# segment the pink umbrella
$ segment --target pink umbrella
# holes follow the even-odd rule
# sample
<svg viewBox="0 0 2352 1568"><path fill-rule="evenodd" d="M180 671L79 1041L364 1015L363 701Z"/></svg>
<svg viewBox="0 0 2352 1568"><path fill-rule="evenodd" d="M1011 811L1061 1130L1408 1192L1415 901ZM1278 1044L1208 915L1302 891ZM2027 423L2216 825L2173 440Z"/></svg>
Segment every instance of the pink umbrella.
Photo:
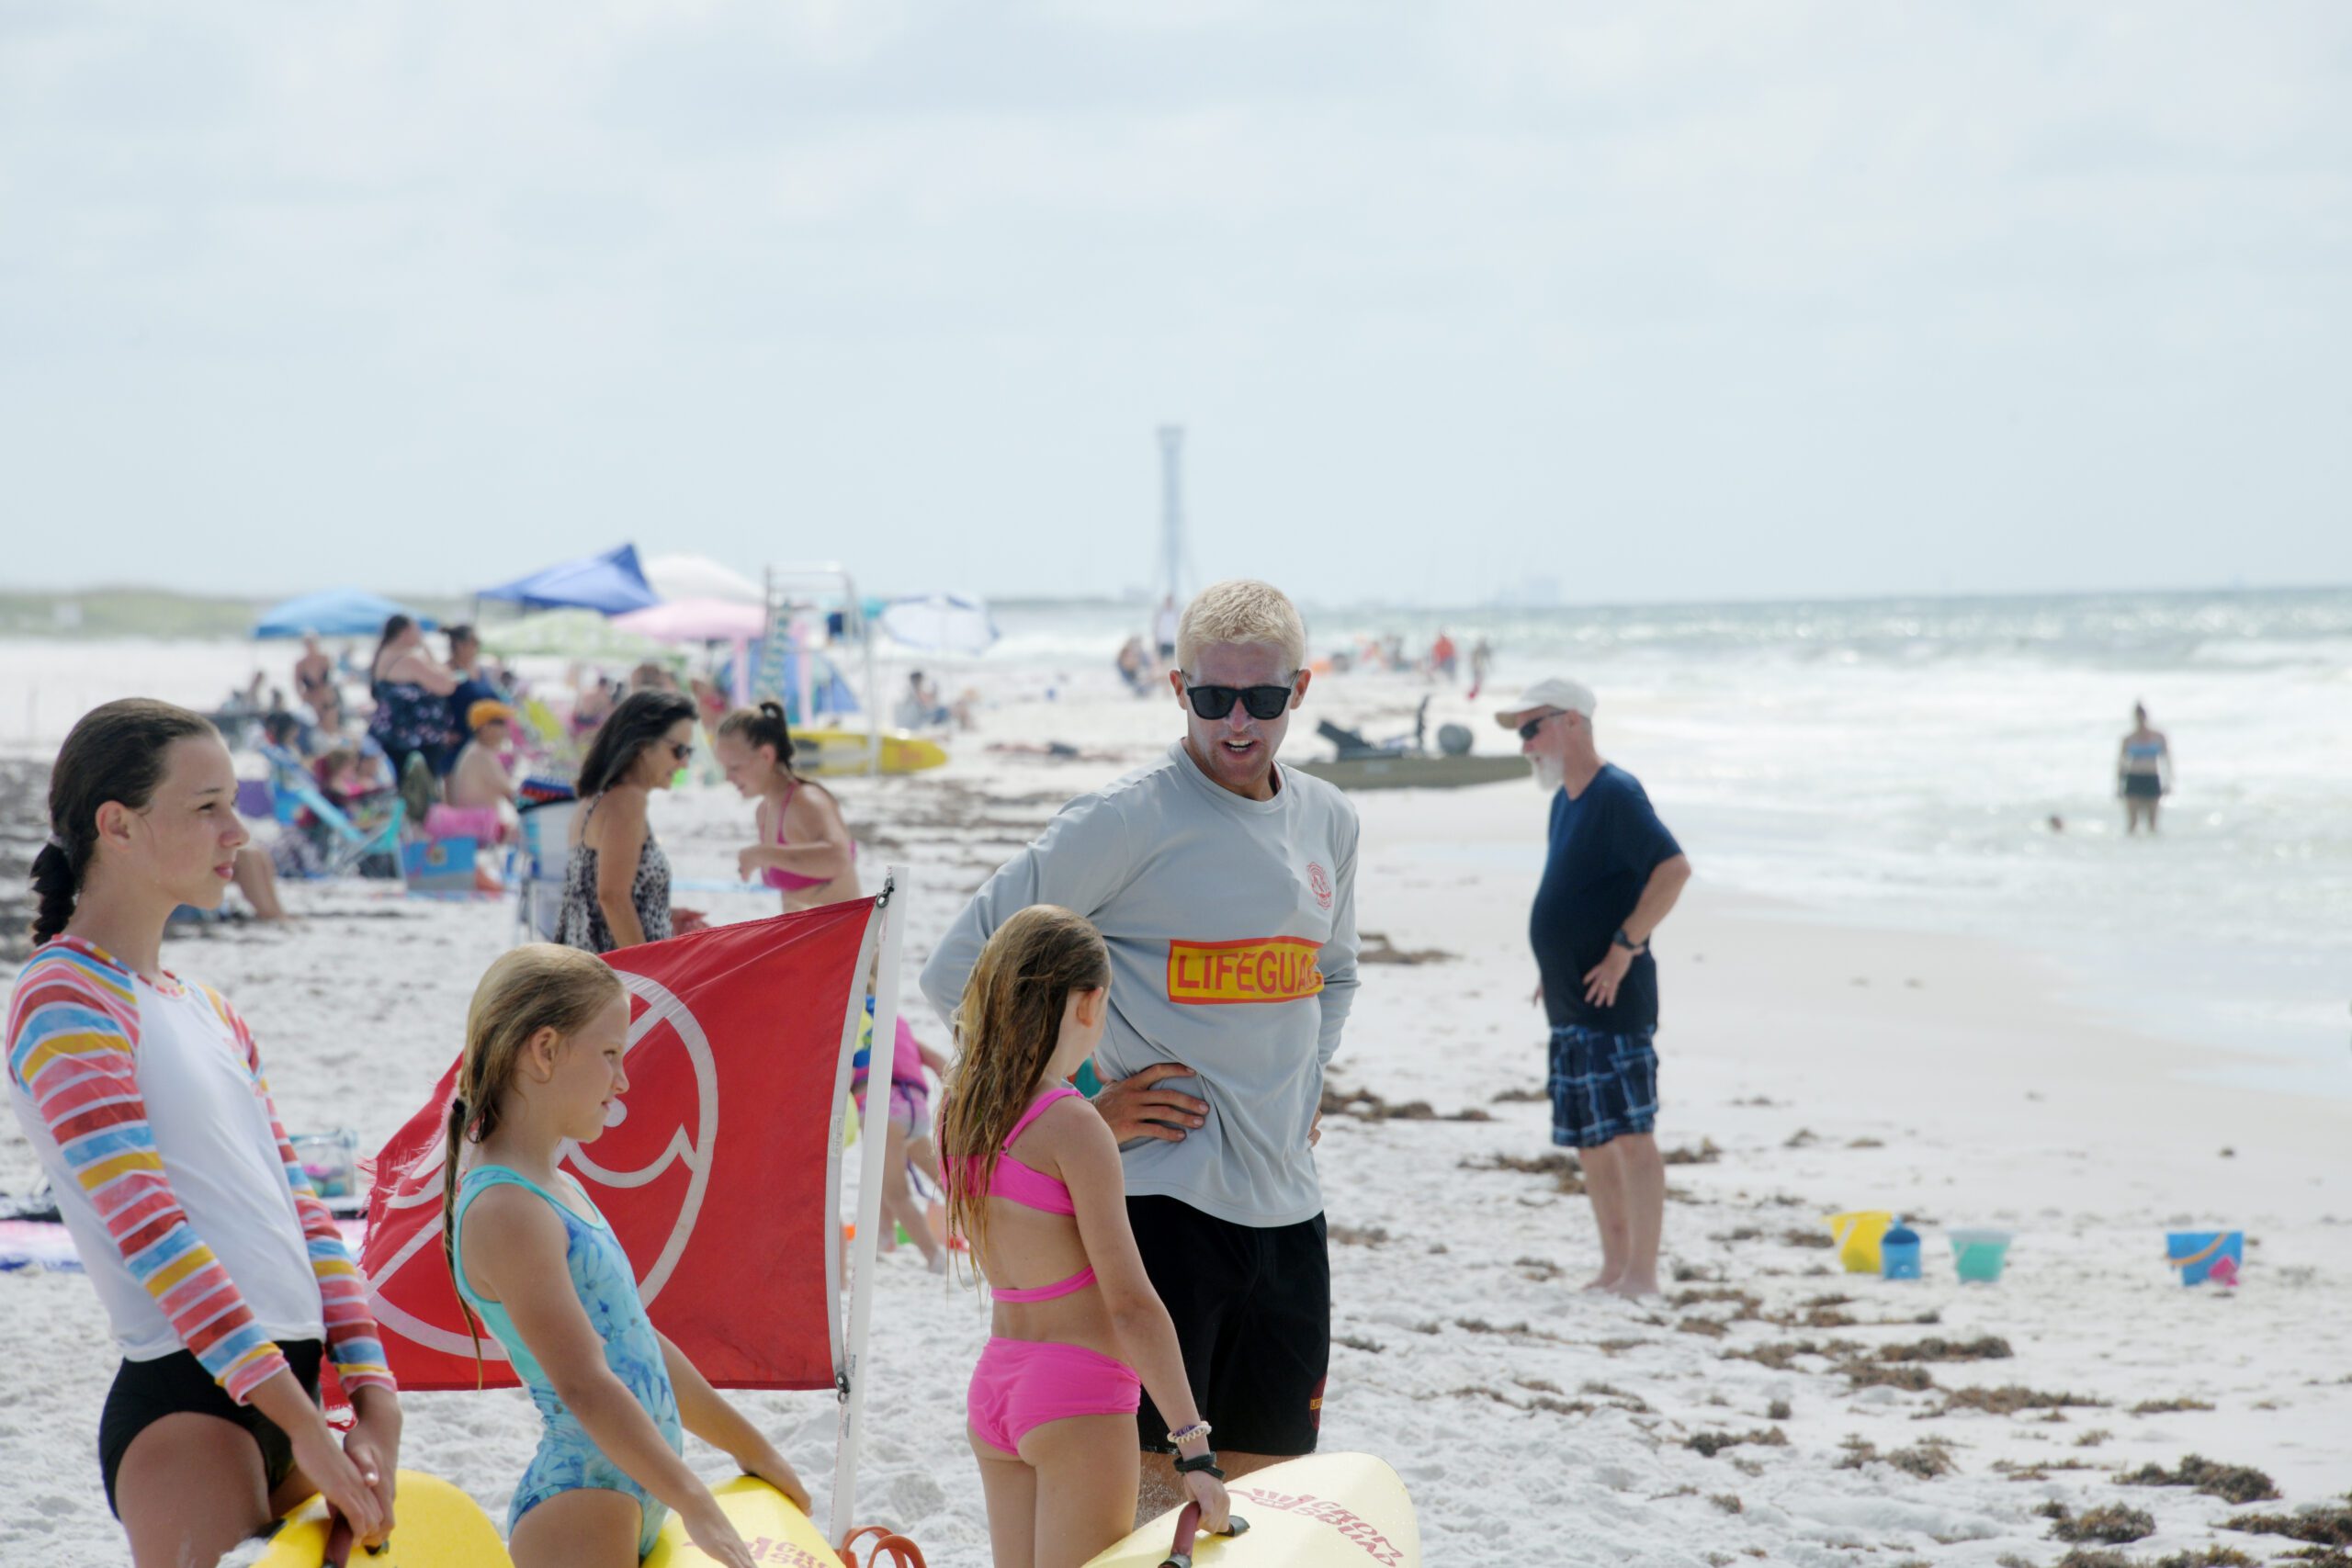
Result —
<svg viewBox="0 0 2352 1568"><path fill-rule="evenodd" d="M690 599L665 603L614 617L613 625L635 633L667 642L743 642L759 638L765 633L765 612L761 606L712 599Z"/></svg>

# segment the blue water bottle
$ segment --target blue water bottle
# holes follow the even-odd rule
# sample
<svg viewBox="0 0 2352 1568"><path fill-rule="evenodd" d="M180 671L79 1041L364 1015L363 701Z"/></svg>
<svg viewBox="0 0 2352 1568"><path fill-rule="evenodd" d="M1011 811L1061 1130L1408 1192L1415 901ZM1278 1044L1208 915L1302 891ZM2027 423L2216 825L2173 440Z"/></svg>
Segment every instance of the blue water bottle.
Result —
<svg viewBox="0 0 2352 1568"><path fill-rule="evenodd" d="M1898 1218L1894 1227L1887 1232L1881 1241L1883 1278L1887 1280L1921 1279L1921 1243L1917 1233L1909 1227L1905 1220Z"/></svg>

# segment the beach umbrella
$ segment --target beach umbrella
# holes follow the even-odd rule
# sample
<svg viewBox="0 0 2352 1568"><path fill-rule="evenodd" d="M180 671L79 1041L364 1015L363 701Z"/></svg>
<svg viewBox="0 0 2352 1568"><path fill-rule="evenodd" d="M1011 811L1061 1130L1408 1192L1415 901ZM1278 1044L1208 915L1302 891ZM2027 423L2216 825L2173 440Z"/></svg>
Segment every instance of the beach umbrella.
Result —
<svg viewBox="0 0 2352 1568"><path fill-rule="evenodd" d="M257 638L291 638L312 633L324 637L356 637L379 635L387 619L395 615L410 615L424 629L432 629L435 624L429 618L417 616L404 605L378 594L348 587L319 592L292 598L264 611L251 634Z"/></svg>
<svg viewBox="0 0 2352 1568"><path fill-rule="evenodd" d="M650 558L643 562L644 577L656 592L665 601L716 600L763 606L766 594L761 583L710 558L689 553L673 553Z"/></svg>
<svg viewBox="0 0 2352 1568"><path fill-rule="evenodd" d="M659 596L646 581L633 545L624 545L601 554L560 562L512 581L477 592L476 598L513 603L526 610L580 608L612 616L658 604Z"/></svg>
<svg viewBox="0 0 2352 1568"><path fill-rule="evenodd" d="M759 605L718 599L678 599L613 618L612 626L666 642L747 642L762 637L765 631L765 611Z"/></svg>
<svg viewBox="0 0 2352 1568"><path fill-rule="evenodd" d="M954 654L978 654L985 651L1000 637L983 600L947 593L898 599L884 606L879 620L882 630L897 643L923 651Z"/></svg>

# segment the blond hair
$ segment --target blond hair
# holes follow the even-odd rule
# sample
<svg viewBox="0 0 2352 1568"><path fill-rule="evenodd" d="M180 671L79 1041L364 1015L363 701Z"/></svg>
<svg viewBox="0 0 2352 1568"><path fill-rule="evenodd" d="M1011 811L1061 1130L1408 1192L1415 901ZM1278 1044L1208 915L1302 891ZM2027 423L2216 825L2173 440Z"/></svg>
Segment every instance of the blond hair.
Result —
<svg viewBox="0 0 2352 1568"><path fill-rule="evenodd" d="M530 943L511 950L493 962L478 985L468 1011L465 1045L447 1116L445 1162L443 1250L454 1286L458 1276L454 1237L463 1144L479 1144L498 1129L503 1094L527 1043L542 1029L552 1029L560 1039L578 1034L626 988L618 975L600 958L582 950L549 943ZM474 1341L479 1384L481 1374L479 1323L461 1290L458 1297Z"/></svg>
<svg viewBox="0 0 2352 1568"><path fill-rule="evenodd" d="M1180 667L1191 671L1203 647L1214 644L1259 644L1278 648L1295 671L1306 664L1306 634L1302 618L1289 596L1269 583L1251 579L1228 579L1209 586L1191 601L1181 617L1177 638L1177 657Z"/></svg>
<svg viewBox="0 0 2352 1568"><path fill-rule="evenodd" d="M956 1017L961 1047L944 1088L939 1122L949 1230L967 1238L976 1269L985 1273L986 1201L1003 1143L1036 1095L1058 1042L1068 999L1073 993L1107 987L1110 978L1108 952L1097 929L1083 917L1059 906L1035 905L1017 912L992 934L968 977Z"/></svg>

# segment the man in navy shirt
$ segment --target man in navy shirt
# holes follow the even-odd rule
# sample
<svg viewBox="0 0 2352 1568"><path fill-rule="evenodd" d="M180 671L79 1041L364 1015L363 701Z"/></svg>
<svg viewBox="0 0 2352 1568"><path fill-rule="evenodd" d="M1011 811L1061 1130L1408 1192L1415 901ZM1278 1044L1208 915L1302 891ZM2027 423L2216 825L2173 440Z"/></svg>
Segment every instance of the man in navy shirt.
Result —
<svg viewBox="0 0 2352 1568"><path fill-rule="evenodd" d="M1537 784L1551 798L1547 862L1531 914L1531 941L1539 968L1538 998L1549 1015L1553 1142L1577 1149L1601 1242L1601 1269L1586 1288L1634 1296L1656 1294L1665 1184L1663 1164L1656 1144L1657 985L1648 941L1691 874L1689 863L1634 777L1600 757L1590 724L1597 698L1579 682L1555 677L1539 681L1496 717L1519 732Z"/></svg>

